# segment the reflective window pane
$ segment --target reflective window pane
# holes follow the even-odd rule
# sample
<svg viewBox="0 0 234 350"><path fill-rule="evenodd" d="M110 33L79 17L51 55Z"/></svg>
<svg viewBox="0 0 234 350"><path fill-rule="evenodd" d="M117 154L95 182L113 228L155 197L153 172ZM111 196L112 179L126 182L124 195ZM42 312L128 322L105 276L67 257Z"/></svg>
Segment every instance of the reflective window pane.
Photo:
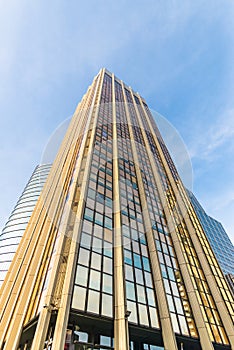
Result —
<svg viewBox="0 0 234 350"><path fill-rule="evenodd" d="M89 287L97 290L100 290L100 279L101 275L100 272L93 270L91 270L90 273Z"/></svg>
<svg viewBox="0 0 234 350"><path fill-rule="evenodd" d="M138 323L137 318L137 316L136 303L132 302L127 300L127 307L128 311L131 311L131 313L129 317L128 316L128 320L129 322Z"/></svg>
<svg viewBox="0 0 234 350"><path fill-rule="evenodd" d="M151 326L156 328L160 328L159 325L158 317L157 314L157 310L155 308L149 307L150 314Z"/></svg>
<svg viewBox="0 0 234 350"><path fill-rule="evenodd" d="M138 304L139 310L139 315L140 323L143 325L147 325L148 327L149 323L148 318L147 309L145 305Z"/></svg>
<svg viewBox="0 0 234 350"><path fill-rule="evenodd" d="M137 296L138 302L144 303L144 304L146 303L145 294L145 290L143 286L137 285Z"/></svg>
<svg viewBox="0 0 234 350"><path fill-rule="evenodd" d="M79 257L78 261L80 264L88 266L89 262L89 251L85 249L81 248L80 247L79 253Z"/></svg>
<svg viewBox="0 0 234 350"><path fill-rule="evenodd" d="M106 292L112 294L112 276L105 274L103 274L103 287L102 287L104 292Z"/></svg>
<svg viewBox="0 0 234 350"><path fill-rule="evenodd" d="M148 289L146 289L147 291L148 304L152 306L155 306L155 298L153 289L146 288Z"/></svg>
<svg viewBox="0 0 234 350"><path fill-rule="evenodd" d="M143 266L144 270L151 272L150 271L149 259L145 257L142 257L143 262Z"/></svg>
<svg viewBox="0 0 234 350"><path fill-rule="evenodd" d="M180 333L180 331L178 323L176 316L176 315L171 313L171 318L174 332L176 333Z"/></svg>
<svg viewBox="0 0 234 350"><path fill-rule="evenodd" d="M177 313L182 314L183 314L183 310L181 302L179 298L174 298L175 303L176 307Z"/></svg>
<svg viewBox="0 0 234 350"><path fill-rule="evenodd" d="M144 284L142 270L138 269L135 269L136 283L143 284Z"/></svg>
<svg viewBox="0 0 234 350"><path fill-rule="evenodd" d="M100 293L95 291L89 290L88 297L88 302L87 311L97 313L99 313L99 303Z"/></svg>
<svg viewBox="0 0 234 350"><path fill-rule="evenodd" d="M127 299L134 300L135 300L135 293L134 284L130 282L126 281L126 291Z"/></svg>
<svg viewBox="0 0 234 350"><path fill-rule="evenodd" d="M141 262L140 255L134 253L133 255L134 261L134 266L140 268L141 270L142 267Z"/></svg>
<svg viewBox="0 0 234 350"><path fill-rule="evenodd" d="M186 321L184 316L180 316L180 315L178 316L181 328L182 333L185 335L189 335L189 331L188 330Z"/></svg>
<svg viewBox="0 0 234 350"><path fill-rule="evenodd" d="M91 244L91 236L83 232L81 236L81 244L80 242L81 246L82 246L88 249L90 248Z"/></svg>
<svg viewBox="0 0 234 350"><path fill-rule="evenodd" d="M113 317L113 309L112 300L112 296L108 295L103 293L102 296L102 315L108 316L109 317Z"/></svg>
<svg viewBox="0 0 234 350"><path fill-rule="evenodd" d="M127 265L125 265L125 278L128 280L132 281L134 280L133 277L133 270L131 266Z"/></svg>
<svg viewBox="0 0 234 350"><path fill-rule="evenodd" d="M93 252L91 256L91 267L98 270L101 270L101 255Z"/></svg>
<svg viewBox="0 0 234 350"><path fill-rule="evenodd" d="M151 274L145 271L144 272L146 283L146 285L150 287L153 287L152 283L152 279Z"/></svg>
<svg viewBox="0 0 234 350"><path fill-rule="evenodd" d="M79 265L77 268L75 283L80 285L87 286L88 270L88 268L84 267Z"/></svg>
<svg viewBox="0 0 234 350"><path fill-rule="evenodd" d="M132 265L132 256L131 252L125 249L124 252L124 262L127 264Z"/></svg>
<svg viewBox="0 0 234 350"><path fill-rule="evenodd" d="M103 260L103 270L104 272L112 274L113 270L112 272L112 259L108 258L109 257L104 257Z"/></svg>
<svg viewBox="0 0 234 350"><path fill-rule="evenodd" d="M74 290L72 302L72 308L82 310L84 310L85 305L86 293L86 289L81 287L74 286Z"/></svg>
<svg viewBox="0 0 234 350"><path fill-rule="evenodd" d="M169 305L169 309L171 312L175 312L175 309L172 296L171 295L167 295L168 305Z"/></svg>

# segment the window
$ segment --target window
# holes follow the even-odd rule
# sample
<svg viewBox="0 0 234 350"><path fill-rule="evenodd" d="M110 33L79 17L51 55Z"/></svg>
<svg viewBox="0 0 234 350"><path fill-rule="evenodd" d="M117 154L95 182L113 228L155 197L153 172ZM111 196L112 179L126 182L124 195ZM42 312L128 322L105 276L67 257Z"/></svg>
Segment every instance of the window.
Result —
<svg viewBox="0 0 234 350"><path fill-rule="evenodd" d="M102 294L102 315L110 317L113 317L113 305L112 296L106 294Z"/></svg>
<svg viewBox="0 0 234 350"><path fill-rule="evenodd" d="M143 286L137 285L137 296L138 302L146 304L144 303L146 303L145 294L145 290Z"/></svg>
<svg viewBox="0 0 234 350"><path fill-rule="evenodd" d="M89 262L89 254L90 254L89 250L81 248L80 247L79 253L79 257L78 261L80 265L81 264L87 266L88 266Z"/></svg>
<svg viewBox="0 0 234 350"><path fill-rule="evenodd" d="M134 261L134 266L140 268L141 269L142 268L140 255L134 253L133 255Z"/></svg>
<svg viewBox="0 0 234 350"><path fill-rule="evenodd" d="M97 313L99 313L99 303L100 293L95 291L89 290L88 297L88 302L87 311Z"/></svg>
<svg viewBox="0 0 234 350"><path fill-rule="evenodd" d="M141 304L138 305L139 309L139 313L140 323L147 326L149 325L147 310L146 306Z"/></svg>
<svg viewBox="0 0 234 350"><path fill-rule="evenodd" d="M105 274L103 274L103 285L102 287L104 292L112 294L112 276Z"/></svg>
<svg viewBox="0 0 234 350"><path fill-rule="evenodd" d="M92 252L91 259L91 268L93 268L97 270L101 270L101 257L103 257L99 254Z"/></svg>
<svg viewBox="0 0 234 350"><path fill-rule="evenodd" d="M76 275L75 283L83 286L87 286L88 272L88 268L82 266L78 266L77 270Z"/></svg>
<svg viewBox="0 0 234 350"><path fill-rule="evenodd" d="M85 306L86 293L86 289L81 287L75 286L74 285L74 290L72 302L72 308L82 310L84 310Z"/></svg>
<svg viewBox="0 0 234 350"><path fill-rule="evenodd" d="M134 300L135 300L135 291L134 284L130 282L126 281L126 291L127 299Z"/></svg>
<svg viewBox="0 0 234 350"><path fill-rule="evenodd" d="M86 247L84 248L90 249L91 243L91 237L90 235L83 232L81 236L81 243L80 241L81 246Z"/></svg>

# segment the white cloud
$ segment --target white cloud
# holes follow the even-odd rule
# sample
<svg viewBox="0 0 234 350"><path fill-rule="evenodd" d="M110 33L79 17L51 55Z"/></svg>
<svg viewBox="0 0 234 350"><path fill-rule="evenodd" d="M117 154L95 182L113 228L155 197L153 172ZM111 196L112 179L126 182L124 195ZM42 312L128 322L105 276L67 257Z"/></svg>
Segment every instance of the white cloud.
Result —
<svg viewBox="0 0 234 350"><path fill-rule="evenodd" d="M213 217L219 221L221 221L221 222L233 243L234 243L234 216L230 214L233 213L234 209L234 190L229 188L228 189L228 190L219 193L215 192L212 196L213 197L209 196L209 198L203 199L204 206L207 212L207 214Z"/></svg>
<svg viewBox="0 0 234 350"><path fill-rule="evenodd" d="M199 130L195 134L189 147L189 152L192 158L196 157L204 160L211 161L220 154L216 151L220 148L228 144L229 146L229 151L232 151L234 147L234 108L231 108L222 113L221 117L218 117L215 123L209 123L213 126L205 130L205 125L200 125Z"/></svg>

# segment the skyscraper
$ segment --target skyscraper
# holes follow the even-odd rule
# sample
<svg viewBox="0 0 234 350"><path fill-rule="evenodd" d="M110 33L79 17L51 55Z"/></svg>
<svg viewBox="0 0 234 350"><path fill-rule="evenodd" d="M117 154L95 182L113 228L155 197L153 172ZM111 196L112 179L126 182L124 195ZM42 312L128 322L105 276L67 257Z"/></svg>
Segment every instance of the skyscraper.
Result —
<svg viewBox="0 0 234 350"><path fill-rule="evenodd" d="M106 70L102 69L96 77L77 108L26 230L1 291L1 308L0 345L4 350L29 349L37 350L46 349L109 349L124 350L129 349L160 350L221 350L234 348L234 302L228 286L189 199L147 105L143 98Z"/></svg>
<svg viewBox="0 0 234 350"><path fill-rule="evenodd" d="M225 274L230 274L234 275L234 247L231 241L223 227L221 223L213 218L207 214L192 192L188 190L188 194L191 200L193 206L205 232L208 238L212 248L215 253L219 263L222 269Z"/></svg>
<svg viewBox="0 0 234 350"><path fill-rule="evenodd" d="M46 180L52 164L44 164L36 166L24 190L12 212L0 235L0 287L5 277L23 234L25 230L32 213Z"/></svg>

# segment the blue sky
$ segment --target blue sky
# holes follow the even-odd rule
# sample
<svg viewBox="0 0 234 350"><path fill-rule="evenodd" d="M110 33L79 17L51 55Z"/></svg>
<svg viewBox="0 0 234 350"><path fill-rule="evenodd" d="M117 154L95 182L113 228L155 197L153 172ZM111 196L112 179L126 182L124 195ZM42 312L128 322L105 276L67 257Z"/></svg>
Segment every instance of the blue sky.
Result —
<svg viewBox="0 0 234 350"><path fill-rule="evenodd" d="M234 101L233 96L234 86L234 72L233 68L234 52L234 3L230 0L195 0L145 0L125 1L98 0L77 1L11 0L0 3L0 158L1 162L0 185L0 227L4 224L17 199L22 191L35 165L40 161L43 148L54 129L72 113L90 83L101 67L106 67L143 96L151 108L166 117L178 131L187 147L193 166L193 191L209 214L220 220L234 241Z"/></svg>

